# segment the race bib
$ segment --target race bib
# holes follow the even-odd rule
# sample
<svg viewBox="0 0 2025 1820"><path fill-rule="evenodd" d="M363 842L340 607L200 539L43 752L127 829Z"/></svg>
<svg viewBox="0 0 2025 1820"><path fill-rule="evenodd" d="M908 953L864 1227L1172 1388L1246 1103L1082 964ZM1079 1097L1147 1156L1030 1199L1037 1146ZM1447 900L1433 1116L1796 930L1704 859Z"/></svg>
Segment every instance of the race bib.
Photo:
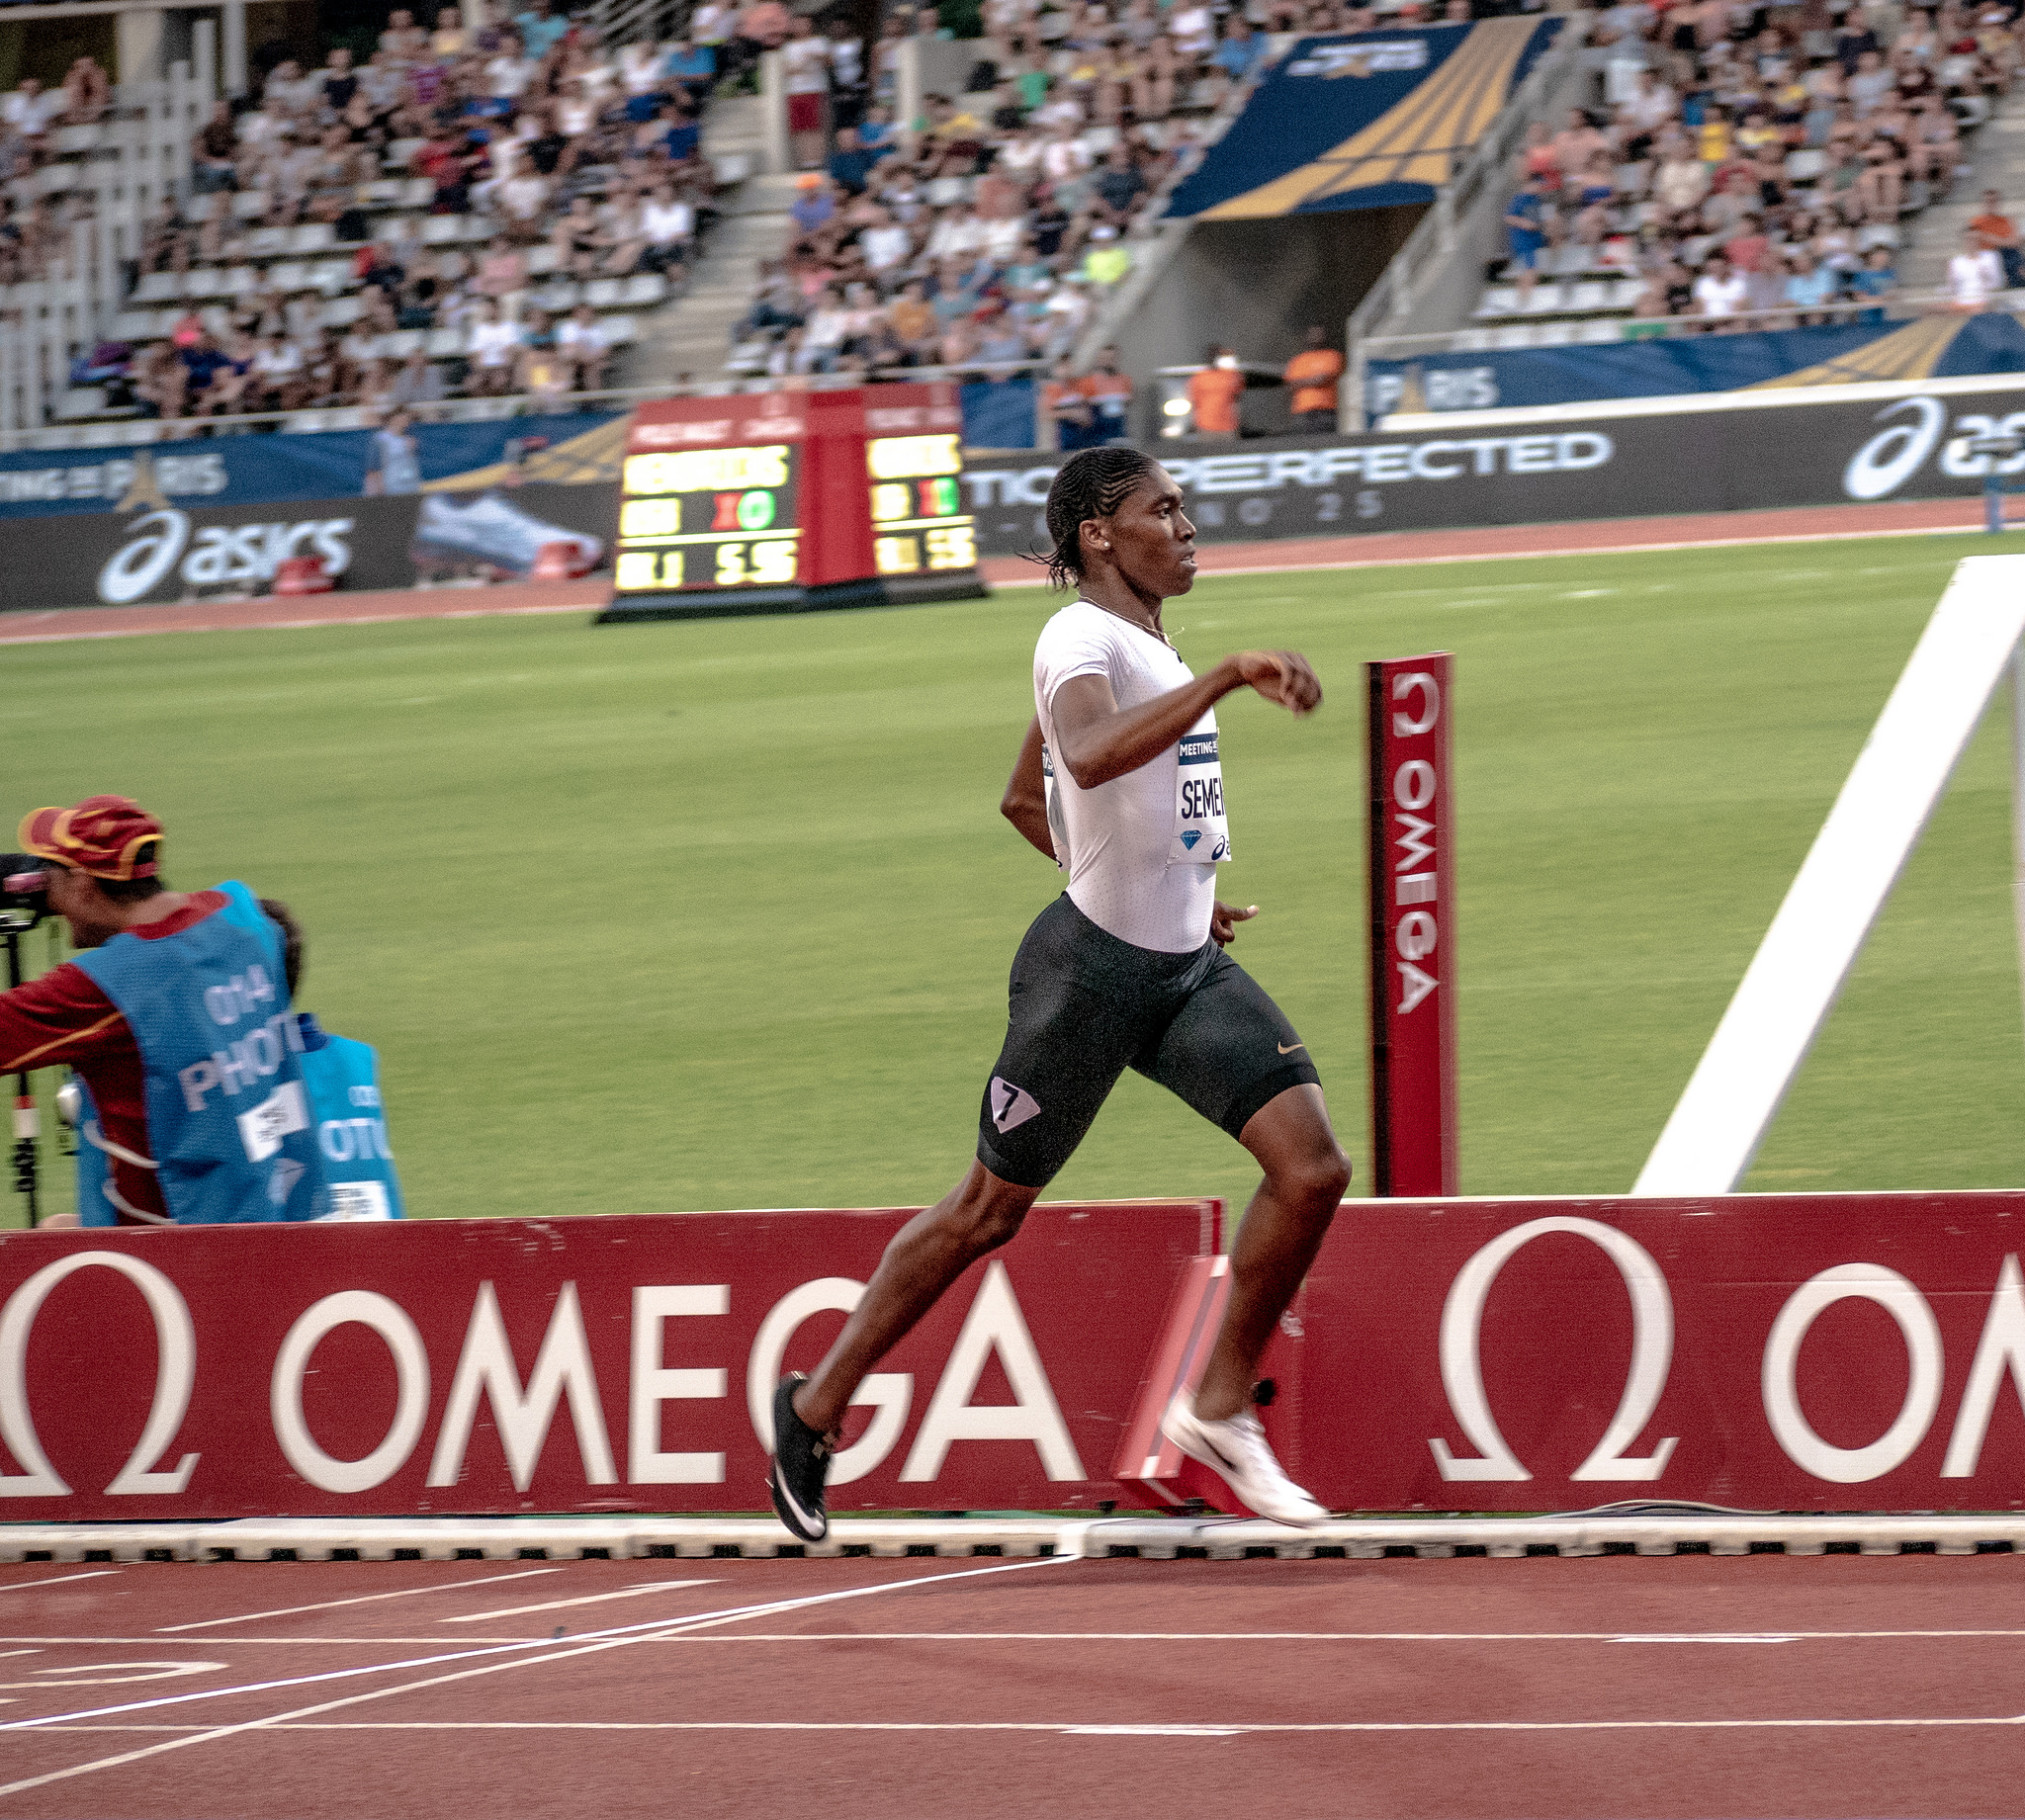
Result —
<svg viewBox="0 0 2025 1820"><path fill-rule="evenodd" d="M1213 711L1180 739L1178 750L1177 792L1174 835L1167 864L1215 864L1232 858L1225 811L1216 723Z"/></svg>

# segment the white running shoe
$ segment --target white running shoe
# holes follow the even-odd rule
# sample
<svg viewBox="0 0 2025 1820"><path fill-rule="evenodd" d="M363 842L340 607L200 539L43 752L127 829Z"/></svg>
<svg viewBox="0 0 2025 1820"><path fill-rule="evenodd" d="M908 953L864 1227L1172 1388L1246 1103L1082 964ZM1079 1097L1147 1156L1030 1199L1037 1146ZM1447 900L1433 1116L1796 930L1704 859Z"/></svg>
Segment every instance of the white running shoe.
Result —
<svg viewBox="0 0 2025 1820"><path fill-rule="evenodd" d="M1219 1474L1248 1509L1264 1517L1294 1526L1310 1527L1330 1521L1330 1515L1307 1492L1292 1483L1271 1449L1258 1417L1250 1408L1228 1420L1210 1421L1195 1416L1193 1392L1184 1391L1176 1397L1161 1425L1164 1433L1189 1456Z"/></svg>

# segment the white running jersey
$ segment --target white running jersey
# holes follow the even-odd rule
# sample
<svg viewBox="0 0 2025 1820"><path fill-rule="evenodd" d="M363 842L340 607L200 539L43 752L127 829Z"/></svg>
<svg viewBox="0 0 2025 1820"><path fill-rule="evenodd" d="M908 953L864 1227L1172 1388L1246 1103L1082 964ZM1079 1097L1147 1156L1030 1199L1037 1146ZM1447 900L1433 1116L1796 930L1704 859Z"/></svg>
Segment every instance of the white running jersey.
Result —
<svg viewBox="0 0 2025 1820"><path fill-rule="evenodd" d="M1205 737L1215 752L1215 720L1210 713L1184 738L1191 747L1190 777L1184 779L1179 742L1140 768L1087 791L1053 758L1058 748L1052 714L1053 698L1064 682L1081 675L1104 676L1120 709L1140 706L1195 678L1177 652L1160 638L1081 599L1054 614L1040 634L1034 660L1035 703L1047 754L1049 819L1059 860L1069 874L1068 895L1080 910L1108 933L1145 950L1190 953L1208 941L1215 890L1213 855L1228 857L1228 835L1223 826L1220 770L1216 777L1215 816L1200 823L1208 837L1189 844L1203 853L1202 862L1173 859L1184 833L1194 830L1183 818L1183 803L1199 799L1210 768L1191 761Z"/></svg>

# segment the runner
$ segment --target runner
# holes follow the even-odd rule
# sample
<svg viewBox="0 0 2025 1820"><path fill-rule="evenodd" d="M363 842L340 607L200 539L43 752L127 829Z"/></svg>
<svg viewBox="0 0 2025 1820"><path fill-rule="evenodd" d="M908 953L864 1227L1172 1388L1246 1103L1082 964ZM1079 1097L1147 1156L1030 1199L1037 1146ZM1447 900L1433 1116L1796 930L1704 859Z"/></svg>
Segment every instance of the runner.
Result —
<svg viewBox="0 0 2025 1820"><path fill-rule="evenodd" d="M1116 446L1078 452L1060 470L1048 495L1049 580L1081 593L1043 628L1034 661L1036 710L1001 808L1024 836L1069 872L1069 889L1033 921L1012 965L1010 1032L984 1095L976 1160L960 1185L897 1234L840 1336L812 1378L790 1373L775 1391L771 1502L785 1525L808 1541L826 1535L825 1478L853 1390L972 1262L1012 1238L1041 1190L1065 1165L1126 1066L1160 1083L1242 1143L1266 1170L1231 1253L1231 1300L1199 1392L1176 1398L1163 1427L1180 1448L1221 1475L1250 1511L1290 1523L1319 1523L1327 1514L1283 1473L1250 1405L1254 1370L1267 1342L1317 1252L1350 1176L1305 1044L1266 994L1223 950L1256 910L1215 902L1215 864L1230 857L1213 707L1246 686L1299 716L1321 703L1321 684L1296 652L1239 651L1196 680L1163 633L1162 604L1194 584L1194 537L1178 484L1146 454Z"/></svg>

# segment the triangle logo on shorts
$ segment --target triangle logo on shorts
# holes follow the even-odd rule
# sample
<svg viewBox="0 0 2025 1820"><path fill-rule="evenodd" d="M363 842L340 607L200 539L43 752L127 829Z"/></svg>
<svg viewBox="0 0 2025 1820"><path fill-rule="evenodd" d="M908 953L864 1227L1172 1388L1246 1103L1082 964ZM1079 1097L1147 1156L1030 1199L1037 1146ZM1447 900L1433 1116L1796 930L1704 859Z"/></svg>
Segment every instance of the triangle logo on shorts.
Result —
<svg viewBox="0 0 2025 1820"><path fill-rule="evenodd" d="M988 1086L988 1102L993 1123L1001 1133L1006 1133L1036 1116L1041 1109L1036 1100L1024 1090L994 1075Z"/></svg>

